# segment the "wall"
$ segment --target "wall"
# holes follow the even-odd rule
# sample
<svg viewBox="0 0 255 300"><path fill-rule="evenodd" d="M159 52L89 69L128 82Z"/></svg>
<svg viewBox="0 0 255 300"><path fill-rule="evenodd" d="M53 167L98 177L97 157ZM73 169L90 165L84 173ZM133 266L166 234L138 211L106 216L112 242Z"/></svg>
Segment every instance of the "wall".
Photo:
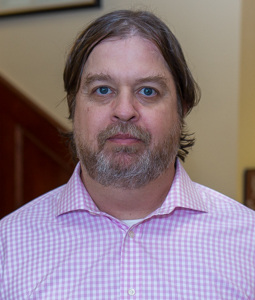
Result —
<svg viewBox="0 0 255 300"><path fill-rule="evenodd" d="M211 1L207 0L150 0L138 1L116 0L102 0L102 8L18 17L0 20L1 39L0 58L0 73L5 76L20 88L39 105L62 123L67 124L65 104L61 101L64 97L62 81L62 74L65 58L75 36L89 21L100 15L113 9L128 8L139 8L152 10L168 24L177 36L182 45L190 66L202 90L202 96L201 103L188 118L188 123L192 131L196 132L197 142L190 156L184 165L194 180L218 190L232 197L236 196L238 118L239 54L241 11L241 4L240 0Z"/></svg>
<svg viewBox="0 0 255 300"><path fill-rule="evenodd" d="M238 198L243 199L243 180L244 170L248 168L255 168L255 117L254 119L255 111L255 35L254 31L255 25L255 19L254 15L255 9L255 2L252 0L243 1L243 8L242 12L243 16L242 22L241 59L241 69L240 92L240 107L239 118L240 122L239 131L238 175Z"/></svg>

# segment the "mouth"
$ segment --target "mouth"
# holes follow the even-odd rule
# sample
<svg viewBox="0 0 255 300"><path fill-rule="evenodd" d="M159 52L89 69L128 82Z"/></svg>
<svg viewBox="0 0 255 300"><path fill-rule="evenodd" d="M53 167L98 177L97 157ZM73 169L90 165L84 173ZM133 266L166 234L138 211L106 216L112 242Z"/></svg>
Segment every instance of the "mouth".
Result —
<svg viewBox="0 0 255 300"><path fill-rule="evenodd" d="M126 148L126 150L133 148L140 148L141 145L145 147L150 145L151 140L151 136L149 132L142 128L137 125L126 123L119 123L117 124L111 124L105 129L100 132L98 136L98 141L99 149L103 149L106 143L109 147L113 146L115 148Z"/></svg>
<svg viewBox="0 0 255 300"><path fill-rule="evenodd" d="M129 134L119 133L115 135L114 135L107 139L109 142L114 143L121 145L131 145L142 142L141 140Z"/></svg>

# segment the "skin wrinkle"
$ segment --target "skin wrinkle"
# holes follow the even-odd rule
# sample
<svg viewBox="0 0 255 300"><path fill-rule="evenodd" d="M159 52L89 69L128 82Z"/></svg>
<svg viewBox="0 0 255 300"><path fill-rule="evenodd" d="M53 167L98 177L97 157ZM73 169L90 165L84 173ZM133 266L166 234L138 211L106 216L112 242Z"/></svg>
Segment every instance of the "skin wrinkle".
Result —
<svg viewBox="0 0 255 300"><path fill-rule="evenodd" d="M115 85L115 81L114 80L109 74L102 73L98 74L88 74L81 84L81 88L84 94L89 94L89 90L94 84L99 83L105 83L105 84L109 83ZM136 85L140 87L143 83L145 86L153 84L157 84L161 87L162 95L164 97L164 93L167 88L167 79L163 76L159 74L158 75L148 76L137 80Z"/></svg>

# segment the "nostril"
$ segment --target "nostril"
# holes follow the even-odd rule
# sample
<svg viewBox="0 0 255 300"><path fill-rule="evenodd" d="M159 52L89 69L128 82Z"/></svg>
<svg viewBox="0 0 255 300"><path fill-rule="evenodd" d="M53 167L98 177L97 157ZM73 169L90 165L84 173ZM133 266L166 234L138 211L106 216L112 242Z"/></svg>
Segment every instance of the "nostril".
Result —
<svg viewBox="0 0 255 300"><path fill-rule="evenodd" d="M119 121L126 122L136 120L136 117L135 116L129 117L125 117L116 115L115 117L114 115L114 119Z"/></svg>
<svg viewBox="0 0 255 300"><path fill-rule="evenodd" d="M131 114L115 114L113 117L114 119L122 121L130 121L138 119L138 113L137 115L135 114L129 115Z"/></svg>
<svg viewBox="0 0 255 300"><path fill-rule="evenodd" d="M132 106L121 107L119 106L113 110L113 114L112 114L114 118L122 121L126 121L135 120L139 118L139 114L137 110Z"/></svg>
<svg viewBox="0 0 255 300"><path fill-rule="evenodd" d="M118 94L116 98L114 100L112 108L113 109L112 114L115 120L128 121L133 121L139 118L139 114L138 112L136 100L132 92L129 88L123 88L125 89L120 89Z"/></svg>

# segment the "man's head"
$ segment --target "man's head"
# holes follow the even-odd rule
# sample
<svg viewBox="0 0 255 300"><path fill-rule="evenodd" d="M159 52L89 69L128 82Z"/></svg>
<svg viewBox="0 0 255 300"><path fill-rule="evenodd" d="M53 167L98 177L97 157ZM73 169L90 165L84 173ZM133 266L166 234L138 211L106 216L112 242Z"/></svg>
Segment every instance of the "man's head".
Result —
<svg viewBox="0 0 255 300"><path fill-rule="evenodd" d="M117 11L99 18L80 34L75 43L68 58L64 74L65 86L69 108L70 117L74 122L75 140L74 144L82 163L85 163L87 171L93 161L92 157L97 151L97 156L94 156L94 164L100 160L104 159L104 170L114 166L106 162L106 157L99 159L100 139L103 135L101 146L103 152L105 140L110 141L111 135L116 137L121 129L121 134L131 135L144 144L126 145L114 148L114 154L126 152L126 157L140 156L140 162L148 160L147 165L151 165L152 160L156 161L155 165L163 166L156 171L157 177L170 163L163 163L166 159L173 161L178 151L178 156L183 159L188 152L187 148L193 145L194 141L184 130L184 118L198 101L197 92L197 86L187 66L179 44L175 37L164 23L152 14L147 12ZM116 104L126 98L132 102L131 91L138 100L142 93L146 100L137 101L147 110L144 123L141 117L144 114L139 112L140 107L133 105L134 109L127 108L130 112L130 116L124 116L122 112L116 112L114 117L105 122L106 129L99 126L92 137L93 128L89 128L93 121L78 122L83 118L104 118L105 111L109 109L109 116L115 108ZM162 129L167 131L158 142L154 135L160 135L155 128L160 128L163 123ZM137 160L133 165L129 175L140 172L138 168L139 164ZM117 165L114 176L126 176L118 163ZM155 101L159 98L164 104L160 106L145 102L149 99ZM147 158L143 157L144 153L141 149L147 144ZM98 147L90 146L93 140L97 140ZM82 136L82 131L87 132L86 141ZM143 172L151 173L149 166ZM99 109L91 113L95 107L94 102ZM156 92L160 94L160 98L152 94ZM85 109L80 103L88 103ZM148 125L150 117L153 126ZM104 141L104 134L109 135ZM167 97L170 103L164 102ZM153 144L154 150L149 145Z"/></svg>

